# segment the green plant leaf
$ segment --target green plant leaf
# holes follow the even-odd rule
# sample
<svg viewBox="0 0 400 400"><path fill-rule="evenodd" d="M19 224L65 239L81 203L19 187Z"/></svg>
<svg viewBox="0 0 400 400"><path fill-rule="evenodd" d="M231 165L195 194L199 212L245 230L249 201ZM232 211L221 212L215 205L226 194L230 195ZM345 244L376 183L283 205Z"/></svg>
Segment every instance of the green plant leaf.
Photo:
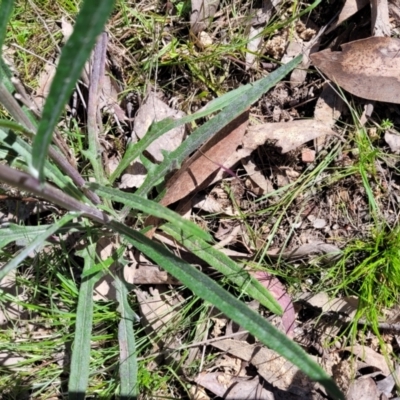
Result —
<svg viewBox="0 0 400 400"><path fill-rule="evenodd" d="M81 200L82 201L86 201L84 196L80 190L76 188L70 177L61 172L57 166L46 160L44 165L45 169L45 174L48 179L56 184L61 189L71 196ZM10 149L25 160L29 159L32 149L30 145L11 131L6 132L0 129L0 142L2 146ZM26 163L22 169L26 171Z"/></svg>
<svg viewBox="0 0 400 400"><path fill-rule="evenodd" d="M254 85L261 85L265 92L271 87L278 82L298 64L301 60L301 55L294 60L270 74L268 77L254 83L245 85L226 93L210 102L204 109L194 114L182 118L178 120L167 118L161 121L152 124L144 137L139 142L129 146L117 168L113 173L110 178L111 183L120 176L120 175L130 164L133 161L141 155L153 141L157 139L170 130L195 120L209 115L225 108L233 108L239 99L247 93L254 91ZM245 106L243 110L259 98L257 97ZM210 134L205 140L216 132L210 132ZM197 147L191 149L195 150L200 146L196 144ZM190 139L193 134L191 134L187 140ZM229 122L227 119L226 124Z"/></svg>
<svg viewBox="0 0 400 400"><path fill-rule="evenodd" d="M65 105L68 100L74 86L79 78L84 65L89 56L94 45L97 37L101 32L114 6L114 0L85 0L77 17L73 33L67 42L62 51L56 73L50 88L49 94L44 106L41 120L39 124L37 134L33 142L33 146L31 165L31 173L42 182L44 181L44 164L47 157L49 147L52 139L52 135Z"/></svg>
<svg viewBox="0 0 400 400"><path fill-rule="evenodd" d="M72 353L70 373L68 386L69 398L84 400L89 378L92 323L93 319L93 293L94 285L102 274L97 274L83 279L80 287L76 319L75 336ZM93 267L95 260L96 243L90 243L85 249L78 253L84 260L84 267L83 272Z"/></svg>
<svg viewBox="0 0 400 400"><path fill-rule="evenodd" d="M125 400L136 399L138 388L137 389L138 364L136 356L136 349L135 336L133 327L133 323L135 319L135 315L128 302L128 296L129 292L123 279L123 277L118 274L115 278L115 286L117 294L117 300L119 304L118 311L120 312L121 318L118 328L118 338L120 350L120 366L119 370L120 374L120 396Z"/></svg>
<svg viewBox="0 0 400 400"><path fill-rule="evenodd" d="M124 246L120 246L117 250L116 253L114 253L109 257L105 260L100 260L100 262L94 265L89 269L83 272L82 273L82 278L101 272L104 274L104 272L107 272L108 268L120 258L123 254L125 250Z"/></svg>
<svg viewBox="0 0 400 400"><path fill-rule="evenodd" d="M180 281L201 298L211 303L227 316L247 330L263 343L298 367L312 379L322 384L335 399L344 399L343 395L334 382L316 362L309 358L304 350L257 313L248 307L222 288L213 280L186 262L174 255L162 246L152 241L140 233L116 221L112 221L109 226L124 236L130 243L165 270Z"/></svg>
<svg viewBox="0 0 400 400"><path fill-rule="evenodd" d="M56 232L62 227L74 218L78 217L80 213L67 213L58 221L53 224L48 228L34 240L28 245L20 252L8 263L4 267L0 269L0 281L11 271L15 268L33 251L39 247L44 243L47 238Z"/></svg>
<svg viewBox="0 0 400 400"><path fill-rule="evenodd" d="M247 86L247 90L242 90L240 95L233 99L230 95L230 105L226 107L217 115L198 128L175 150L169 153L157 167L152 172L148 174L144 182L136 192L137 195L146 196L160 178L165 176L172 169L176 168L193 152L230 122L245 111L252 104L258 100L261 96L290 72L301 62L303 56L299 55L288 63L282 66L270 74L266 77ZM149 134L153 135L152 126L144 138ZM170 123L166 121L165 124Z"/></svg>
<svg viewBox="0 0 400 400"><path fill-rule="evenodd" d="M183 245L197 256L205 261L211 266L223 274L240 289L269 309L275 314L282 315L283 312L281 307L274 297L270 293L261 283L250 275L246 271L227 256L202 240L195 237L190 237L176 229L174 225L170 224L163 224L160 228L165 232Z"/></svg>
<svg viewBox="0 0 400 400"><path fill-rule="evenodd" d="M6 36L7 28L8 21L11 15L13 10L14 0L3 0L0 4L0 60L2 57L2 49L4 41Z"/></svg>
<svg viewBox="0 0 400 400"><path fill-rule="evenodd" d="M96 183L89 183L87 186L102 197L125 204L132 208L171 222L178 228L187 233L208 241L212 241L211 235L203 230L193 222L184 219L176 213L165 207L155 202L136 195L137 194L126 193L119 190L101 186Z"/></svg>

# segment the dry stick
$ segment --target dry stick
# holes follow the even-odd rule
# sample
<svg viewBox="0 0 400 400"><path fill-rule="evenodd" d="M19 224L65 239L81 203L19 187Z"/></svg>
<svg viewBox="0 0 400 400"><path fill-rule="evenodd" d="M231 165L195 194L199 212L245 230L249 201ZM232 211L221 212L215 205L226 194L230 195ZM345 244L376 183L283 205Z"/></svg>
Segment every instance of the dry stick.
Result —
<svg viewBox="0 0 400 400"><path fill-rule="evenodd" d="M69 176L79 189L81 189L88 198L95 204L100 204L100 198L93 192L85 188L86 182L75 168L56 150L51 145L49 148L49 155L65 174ZM24 124L27 129L32 132L32 134L36 132L36 128L25 114L16 100L0 82L0 101L16 121Z"/></svg>
<svg viewBox="0 0 400 400"><path fill-rule="evenodd" d="M46 183L42 185L39 181L26 173L17 170L5 165L0 165L0 181L4 182L12 186L32 193L69 211L81 212L83 216L85 216L96 222L103 224L108 224L112 219L105 213L96 208L79 201L60 190Z"/></svg>

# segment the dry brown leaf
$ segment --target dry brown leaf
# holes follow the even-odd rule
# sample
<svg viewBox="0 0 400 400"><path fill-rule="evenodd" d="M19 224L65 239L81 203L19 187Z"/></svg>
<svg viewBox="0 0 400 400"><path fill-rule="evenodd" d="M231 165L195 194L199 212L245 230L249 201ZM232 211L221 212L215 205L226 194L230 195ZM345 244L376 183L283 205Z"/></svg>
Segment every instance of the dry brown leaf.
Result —
<svg viewBox="0 0 400 400"><path fill-rule="evenodd" d="M209 396L207 395L205 390L201 387L199 386L192 385L189 390L189 392L190 400L211 400Z"/></svg>
<svg viewBox="0 0 400 400"><path fill-rule="evenodd" d="M117 263L113 263L105 274L96 282L93 293L93 299L96 301L116 301L116 290L113 284L114 282L114 276L116 272L118 265ZM112 255L116 250L117 246L116 239L111 237L103 237L97 242L96 251L100 259L104 261Z"/></svg>
<svg viewBox="0 0 400 400"><path fill-rule="evenodd" d="M212 342L212 346L226 352L250 363L257 368L258 373L269 383L280 389L306 396L311 392L312 382L296 367L275 352L260 345L254 344L249 344L243 341L228 339L216 342Z"/></svg>
<svg viewBox="0 0 400 400"><path fill-rule="evenodd" d="M311 55L312 62L317 67L333 81L349 92L360 97L371 100L395 103L400 104L400 39L385 37L372 37L344 44L343 43L341 52L333 52L329 49Z"/></svg>
<svg viewBox="0 0 400 400"><path fill-rule="evenodd" d="M216 396L224 399L235 400L249 399L256 400L274 400L274 396L272 392L268 391L260 382L258 376L250 380L247 378L230 376L229 374L225 374L221 372L211 372L213 373L202 372L196 377L195 382L210 391Z"/></svg>
<svg viewBox="0 0 400 400"><path fill-rule="evenodd" d="M150 288L150 293L144 291L139 289L134 290L138 300L141 316L142 316L141 321L145 329L146 333L151 336L158 348L162 348L166 344L170 344L171 342L171 337L167 335L167 329L173 326L178 326L181 318L178 304L184 301L178 296L167 295L162 287L160 287L161 292L157 289Z"/></svg>
<svg viewBox="0 0 400 400"><path fill-rule="evenodd" d="M330 127L325 124L318 121L310 120L296 120L291 122L271 123L267 123L260 125L252 126L248 128L248 132L243 141L245 148L254 149L268 141L273 141L276 146L281 148L283 153L285 153L295 149L301 145L322 135L329 135L335 134Z"/></svg>
<svg viewBox="0 0 400 400"><path fill-rule="evenodd" d="M390 36L390 30L389 13L388 0L371 0L371 27L372 35L380 37L381 36Z"/></svg>
<svg viewBox="0 0 400 400"><path fill-rule="evenodd" d="M323 262L328 263L337 260L342 254L341 250L337 247L333 245L325 243L321 241L315 241L310 243L304 244L292 250L281 252L277 249L272 250L267 252L267 255L272 258L280 258L287 261L294 261L304 259L310 257L314 258L318 257L322 263Z"/></svg>
<svg viewBox="0 0 400 400"><path fill-rule="evenodd" d="M177 285L181 283L178 280L169 275L166 271L162 270L156 265L146 265L135 268L135 265L124 266L124 278L128 283L137 285L142 284L153 284L151 285L160 284L168 284Z"/></svg>
<svg viewBox="0 0 400 400"><path fill-rule="evenodd" d="M3 367L7 367L7 369L10 369L17 364L24 361L26 359L15 354L7 352L3 352L5 353L0 353L0 366Z"/></svg>
<svg viewBox="0 0 400 400"><path fill-rule="evenodd" d="M138 188L144 181L147 175L147 170L138 158L130 164L121 177L121 181L118 186L121 189L134 188Z"/></svg>
<svg viewBox="0 0 400 400"><path fill-rule="evenodd" d="M117 82L111 75L108 66L106 66L106 73L102 79L102 85L101 89L99 105L99 109L104 111L115 116L118 121L123 121L127 119L126 113L119 105L119 101L118 97L121 90Z"/></svg>
<svg viewBox="0 0 400 400"><path fill-rule="evenodd" d="M42 110L45 102L49 93L51 84L56 72L56 65L52 63L46 63L43 69L38 78L38 87L35 94L32 98L38 110Z"/></svg>
<svg viewBox="0 0 400 400"><path fill-rule="evenodd" d="M394 387L400 376L400 367L397 363L395 369L390 375L389 375L385 378L376 382L377 387L379 391L380 392L388 397L390 397L391 394Z"/></svg>
<svg viewBox="0 0 400 400"><path fill-rule="evenodd" d="M346 396L347 400L377 400L381 399L379 391L375 382L372 378L368 377L366 378L360 378L351 383L348 391Z"/></svg>
<svg viewBox="0 0 400 400"><path fill-rule="evenodd" d="M257 56L257 52L260 44L263 39L263 37L261 34L264 28L262 26L256 27L251 26L250 29L248 41L247 45L246 60L246 70L248 70L252 68L258 66L255 63Z"/></svg>
<svg viewBox="0 0 400 400"><path fill-rule="evenodd" d="M396 154L400 152L400 135L387 132L385 132L384 140L389 146L391 151Z"/></svg>
<svg viewBox="0 0 400 400"><path fill-rule="evenodd" d="M387 361L384 356L376 352L372 348L360 345L355 345L344 348L344 350L348 351L370 366L374 367L380 370L384 376L388 376L390 374L390 370Z"/></svg>
<svg viewBox="0 0 400 400"><path fill-rule="evenodd" d="M190 18L191 29L194 34L196 34L204 30L211 21L218 8L219 4L219 0L191 0L191 10L192 10Z"/></svg>
<svg viewBox="0 0 400 400"><path fill-rule="evenodd" d="M136 142L137 138L142 139L147 132L151 124L154 122L160 121L168 117L175 119L179 119L186 115L184 112L175 110L171 108L161 100L157 96L154 92L150 92L145 101L139 109L134 121L134 124L132 141ZM150 154L156 162L161 162L164 157L161 151L166 151L170 152L176 149L183 141L185 134L185 125L173 129L163 135L154 141L147 147L146 152Z"/></svg>
<svg viewBox="0 0 400 400"><path fill-rule="evenodd" d="M366 6L370 3L370 0L346 0L346 1L339 16L337 21L332 25L326 33L328 33L335 29L338 26L357 12Z"/></svg>
<svg viewBox="0 0 400 400"><path fill-rule="evenodd" d="M209 196L202 194L204 195L196 195L192 200L192 207L195 208L211 213L224 213L228 215L233 215L233 213L229 210L224 209L223 205L216 199L212 196L207 195Z"/></svg>
<svg viewBox="0 0 400 400"><path fill-rule="evenodd" d="M340 298L330 298L326 292L321 292L314 295L310 298L306 300L311 306L320 308L324 312L334 312L341 313L347 315L348 319L353 319L357 311L358 305L358 300L355 296L351 296Z"/></svg>
<svg viewBox="0 0 400 400"><path fill-rule="evenodd" d="M18 303L14 303L10 301L4 301L0 309L0 326L7 324L7 322L15 320L19 320L23 319L24 310L23 306L19 305ZM22 301L26 300L26 297L23 293L22 289L16 285L16 271L12 269L0 282L0 290L5 293L16 297Z"/></svg>
<svg viewBox="0 0 400 400"><path fill-rule="evenodd" d="M323 90L317 101L314 112L314 119L321 122L333 127L335 123L339 118L345 107L344 102L337 93L327 81L323 86ZM319 152L324 146L327 140L326 136L321 136L315 139L314 144L317 152Z"/></svg>
<svg viewBox="0 0 400 400"><path fill-rule="evenodd" d="M267 194L273 191L274 189L272 182L264 176L257 165L254 163L253 159L249 156L242 160L242 165L248 175L249 179L255 183L261 190L261 194Z"/></svg>
<svg viewBox="0 0 400 400"><path fill-rule="evenodd" d="M247 127L248 121L248 114L246 111L222 129L219 133L215 135L206 143L191 157L187 161L183 163L182 167L175 173L167 183L166 188L166 194L160 203L166 206L184 198L188 195L198 191L208 184L207 180L223 166L225 167L225 162L241 143Z"/></svg>
<svg viewBox="0 0 400 400"><path fill-rule="evenodd" d="M332 87L329 83L325 83L321 94L317 101L314 111L314 119L330 126L334 126L336 122L340 117L345 108L344 102L337 93Z"/></svg>

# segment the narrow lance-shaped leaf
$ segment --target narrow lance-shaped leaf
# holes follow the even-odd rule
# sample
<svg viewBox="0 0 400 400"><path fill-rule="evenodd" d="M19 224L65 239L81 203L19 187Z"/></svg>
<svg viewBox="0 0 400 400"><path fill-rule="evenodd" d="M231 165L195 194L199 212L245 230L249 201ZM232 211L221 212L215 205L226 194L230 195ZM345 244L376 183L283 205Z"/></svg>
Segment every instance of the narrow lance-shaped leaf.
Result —
<svg viewBox="0 0 400 400"><path fill-rule="evenodd" d="M267 91L297 66L303 60L301 55L284 65L264 78L251 84L247 90L234 100L216 116L208 121L195 131L175 150L165 156L163 161L150 173L147 176L144 182L135 194L142 196L146 196L147 194L161 178L165 176L171 169L176 168L192 153L196 150L211 137L222 129L226 125L246 110L249 106L255 102Z"/></svg>
<svg viewBox="0 0 400 400"><path fill-rule="evenodd" d="M6 36L7 28L8 21L10 17L13 10L14 0L2 0L0 4L0 60L2 57L2 49L4 41Z"/></svg>
<svg viewBox="0 0 400 400"><path fill-rule="evenodd" d="M209 103L202 109L194 114L192 114L176 120L170 118L166 118L160 121L153 123L144 137L137 143L129 145L122 159L117 168L110 177L110 182L112 182L119 177L122 172L128 167L131 162L141 155L144 150L154 141L167 132L184 124L189 123L223 109L229 106L234 99L236 99L251 88L251 84L247 84L239 87L216 98Z"/></svg>
<svg viewBox="0 0 400 400"><path fill-rule="evenodd" d="M186 262L174 255L162 246L152 241L140 233L114 220L109 226L124 236L136 248L184 284L198 296L214 305L227 316L247 330L270 348L297 366L312 379L321 383L335 399L344 399L343 395L334 382L316 362L310 359L303 349L254 311L223 289L213 280Z"/></svg>
<svg viewBox="0 0 400 400"><path fill-rule="evenodd" d="M240 289L243 289L246 293L259 302L264 306L276 314L282 315L282 308L268 290L257 280L246 271L227 256L210 245L198 238L184 235L172 224L168 223L161 226L160 228L191 251L197 256L205 261L211 266L223 274Z"/></svg>
<svg viewBox="0 0 400 400"><path fill-rule="evenodd" d="M136 399L137 391L137 386L138 364L136 356L136 348L134 331L133 326L135 315L128 302L128 292L126 284L123 280L122 273L121 276L117 275L114 283L117 293L117 299L119 303L118 311L121 313L121 319L118 328L118 338L120 350L120 397L126 400Z"/></svg>
<svg viewBox="0 0 400 400"><path fill-rule="evenodd" d="M0 269L0 281L11 271L15 268L17 268L22 261L33 251L39 247L44 243L47 238L56 232L75 217L79 216L79 213L69 213L64 215L60 220L56 222L47 229L43 233L38 236L28 245L20 252L8 263Z"/></svg>
<svg viewBox="0 0 400 400"><path fill-rule="evenodd" d="M50 89L49 95L45 103L42 116L35 139L34 138L31 165L31 173L43 183L44 178L44 165L52 138L53 132L59 120L59 118L76 82L79 78L84 65L89 56L97 37L101 32L114 6L114 1L110 0L85 0L77 17L76 23L72 34L62 51L56 73Z"/></svg>
<svg viewBox="0 0 400 400"><path fill-rule="evenodd" d="M75 336L72 353L71 364L71 368L68 386L69 398L79 400L84 400L89 379L90 365L91 334L92 330L93 312L93 293L94 285L101 275L96 273L89 278L83 279L80 287L76 319ZM78 254L84 258L84 267L83 271L90 269L95 262L95 256L96 244L92 243Z"/></svg>
<svg viewBox="0 0 400 400"><path fill-rule="evenodd" d="M193 235L207 241L212 241L212 238L210 234L204 231L194 223L181 217L176 213L161 205L153 201L145 199L142 197L130 193L126 193L119 190L101 186L95 183L91 183L87 185L102 197L125 204L134 209L142 211L156 217L164 219L173 223L177 228L181 229L191 235Z"/></svg>
<svg viewBox="0 0 400 400"><path fill-rule="evenodd" d="M288 64L275 71L266 78L255 83L242 86L227 93L213 100L203 109L194 114L182 118L178 120L167 118L151 125L145 136L137 143L129 146L123 158L110 178L110 182L113 182L129 165L135 159L155 140L170 130L223 109L234 108L236 101L254 90L254 85L264 81L268 78L270 82L264 91L271 87L289 72L302 60L297 58L296 61L292 61ZM210 131L208 136L204 137L204 142L216 132ZM197 143L191 147L193 151L197 150L199 144ZM203 131L207 131L208 128L203 128ZM226 123L230 122L227 119ZM192 133L188 139L193 135ZM256 98L253 102L257 100Z"/></svg>

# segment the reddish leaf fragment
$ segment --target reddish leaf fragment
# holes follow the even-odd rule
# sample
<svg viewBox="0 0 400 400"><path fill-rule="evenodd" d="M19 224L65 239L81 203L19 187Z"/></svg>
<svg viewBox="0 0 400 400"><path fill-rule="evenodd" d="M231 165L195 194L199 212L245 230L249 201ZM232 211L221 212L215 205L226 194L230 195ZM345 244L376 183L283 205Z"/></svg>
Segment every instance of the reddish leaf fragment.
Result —
<svg viewBox="0 0 400 400"><path fill-rule="evenodd" d="M290 297L282 283L274 276L267 273L263 271L258 271L251 274L260 282L260 283L268 289L281 306L283 310L282 320L282 324L284 331L288 337L293 338L294 334L295 322L295 313L293 304Z"/></svg>

